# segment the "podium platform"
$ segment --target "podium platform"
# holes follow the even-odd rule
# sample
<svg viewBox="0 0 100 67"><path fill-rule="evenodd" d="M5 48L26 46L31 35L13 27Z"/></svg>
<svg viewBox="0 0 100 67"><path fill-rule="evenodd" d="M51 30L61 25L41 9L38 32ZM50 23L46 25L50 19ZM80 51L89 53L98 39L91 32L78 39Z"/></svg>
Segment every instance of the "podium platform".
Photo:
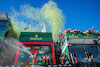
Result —
<svg viewBox="0 0 100 67"><path fill-rule="evenodd" d="M18 65L6 66L0 66L1 67L75 67L71 64L59 64L57 65Z"/></svg>

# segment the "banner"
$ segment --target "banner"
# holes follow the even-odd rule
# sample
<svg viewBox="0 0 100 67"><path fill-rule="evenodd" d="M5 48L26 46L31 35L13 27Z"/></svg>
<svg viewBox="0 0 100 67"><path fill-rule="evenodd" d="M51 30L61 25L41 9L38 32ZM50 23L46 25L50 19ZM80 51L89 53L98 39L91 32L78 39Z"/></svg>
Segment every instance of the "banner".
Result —
<svg viewBox="0 0 100 67"><path fill-rule="evenodd" d="M19 40L21 42L53 42L52 35L52 33L48 33L36 32L21 32L21 34Z"/></svg>
<svg viewBox="0 0 100 67"><path fill-rule="evenodd" d="M70 33L66 33L67 38L100 38L100 34L89 34L91 33L87 34L78 34Z"/></svg>

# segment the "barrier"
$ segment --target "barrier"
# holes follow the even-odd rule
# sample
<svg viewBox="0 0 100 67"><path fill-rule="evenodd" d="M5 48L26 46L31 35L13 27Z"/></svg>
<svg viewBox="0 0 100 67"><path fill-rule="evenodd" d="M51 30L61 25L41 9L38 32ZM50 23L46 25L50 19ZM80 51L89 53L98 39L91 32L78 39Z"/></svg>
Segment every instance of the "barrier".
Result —
<svg viewBox="0 0 100 67"><path fill-rule="evenodd" d="M10 66L4 65L6 66L0 66L1 67L73 67L73 65L71 64L60 64L56 65L14 65Z"/></svg>

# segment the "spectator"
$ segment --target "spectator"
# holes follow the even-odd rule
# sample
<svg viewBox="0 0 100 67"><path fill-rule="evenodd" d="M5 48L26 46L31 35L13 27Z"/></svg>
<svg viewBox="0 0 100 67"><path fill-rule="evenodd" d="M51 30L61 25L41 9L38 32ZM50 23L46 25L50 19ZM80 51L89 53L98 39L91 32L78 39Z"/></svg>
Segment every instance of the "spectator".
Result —
<svg viewBox="0 0 100 67"><path fill-rule="evenodd" d="M90 52L89 54L89 59L87 60L92 62L93 60L93 56Z"/></svg>
<svg viewBox="0 0 100 67"><path fill-rule="evenodd" d="M75 28L74 33L77 33L77 29L76 30Z"/></svg>
<svg viewBox="0 0 100 67"><path fill-rule="evenodd" d="M70 32L74 32L74 28L73 30Z"/></svg>
<svg viewBox="0 0 100 67"><path fill-rule="evenodd" d="M93 34L94 27L92 26L91 34L92 32Z"/></svg>
<svg viewBox="0 0 100 67"><path fill-rule="evenodd" d="M93 56L92 54L91 56L91 61L93 62L94 61Z"/></svg>
<svg viewBox="0 0 100 67"><path fill-rule="evenodd" d="M93 56L91 53L87 53L86 58L86 60L90 62L94 61Z"/></svg>
<svg viewBox="0 0 100 67"><path fill-rule="evenodd" d="M78 33L80 33L80 29L79 28Z"/></svg>
<svg viewBox="0 0 100 67"><path fill-rule="evenodd" d="M86 56L86 62L88 60L88 56Z"/></svg>
<svg viewBox="0 0 100 67"><path fill-rule="evenodd" d="M85 32L85 33L89 33L89 29L88 28Z"/></svg>
<svg viewBox="0 0 100 67"><path fill-rule="evenodd" d="M69 27L69 32L71 32L71 29Z"/></svg>
<svg viewBox="0 0 100 67"><path fill-rule="evenodd" d="M93 33L93 28L91 29L89 29L89 33Z"/></svg>
<svg viewBox="0 0 100 67"><path fill-rule="evenodd" d="M72 54L74 61L74 62L78 62L77 59L76 54Z"/></svg>
<svg viewBox="0 0 100 67"><path fill-rule="evenodd" d="M83 31L81 29L80 34L83 34Z"/></svg>
<svg viewBox="0 0 100 67"><path fill-rule="evenodd" d="M86 53L86 61L88 61L89 57L89 53Z"/></svg>
<svg viewBox="0 0 100 67"><path fill-rule="evenodd" d="M97 34L96 29L95 29L93 33L96 34Z"/></svg>
<svg viewBox="0 0 100 67"><path fill-rule="evenodd" d="M64 29L64 33L67 33L66 29L65 31Z"/></svg>
<svg viewBox="0 0 100 67"><path fill-rule="evenodd" d="M62 65L63 63L63 59L64 59L62 55L60 58L60 61Z"/></svg>
<svg viewBox="0 0 100 67"><path fill-rule="evenodd" d="M69 27L66 32L69 33L71 32L71 29Z"/></svg>
<svg viewBox="0 0 100 67"><path fill-rule="evenodd" d="M75 62L77 62L77 57L74 57Z"/></svg>
<svg viewBox="0 0 100 67"><path fill-rule="evenodd" d="M91 33L91 29L88 29L89 33Z"/></svg>
<svg viewBox="0 0 100 67"><path fill-rule="evenodd" d="M91 57L90 55L88 61L90 62L91 61Z"/></svg>
<svg viewBox="0 0 100 67"><path fill-rule="evenodd" d="M99 34L100 34L99 30L97 30L96 33Z"/></svg>
<svg viewBox="0 0 100 67"><path fill-rule="evenodd" d="M76 33L74 29L70 32L75 33Z"/></svg>
<svg viewBox="0 0 100 67"><path fill-rule="evenodd" d="M65 63L68 59L67 55L64 53L63 55L64 65Z"/></svg>
<svg viewBox="0 0 100 67"><path fill-rule="evenodd" d="M84 34L88 33L95 34L100 34L99 30L96 31L96 28L95 31L93 25L91 30L91 28L86 30L85 32L79 29L80 30L75 29L71 30L69 27L67 30L64 30L64 33L78 33L83 34L84 32Z"/></svg>

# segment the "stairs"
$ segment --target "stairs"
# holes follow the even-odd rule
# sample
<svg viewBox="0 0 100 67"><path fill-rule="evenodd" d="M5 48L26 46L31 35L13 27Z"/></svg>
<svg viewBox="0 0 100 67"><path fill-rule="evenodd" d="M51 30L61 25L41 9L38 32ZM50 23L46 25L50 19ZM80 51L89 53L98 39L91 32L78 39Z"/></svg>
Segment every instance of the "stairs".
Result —
<svg viewBox="0 0 100 67"><path fill-rule="evenodd" d="M57 51L59 50L55 51L56 63L57 64L61 64L60 60L61 50Z"/></svg>

